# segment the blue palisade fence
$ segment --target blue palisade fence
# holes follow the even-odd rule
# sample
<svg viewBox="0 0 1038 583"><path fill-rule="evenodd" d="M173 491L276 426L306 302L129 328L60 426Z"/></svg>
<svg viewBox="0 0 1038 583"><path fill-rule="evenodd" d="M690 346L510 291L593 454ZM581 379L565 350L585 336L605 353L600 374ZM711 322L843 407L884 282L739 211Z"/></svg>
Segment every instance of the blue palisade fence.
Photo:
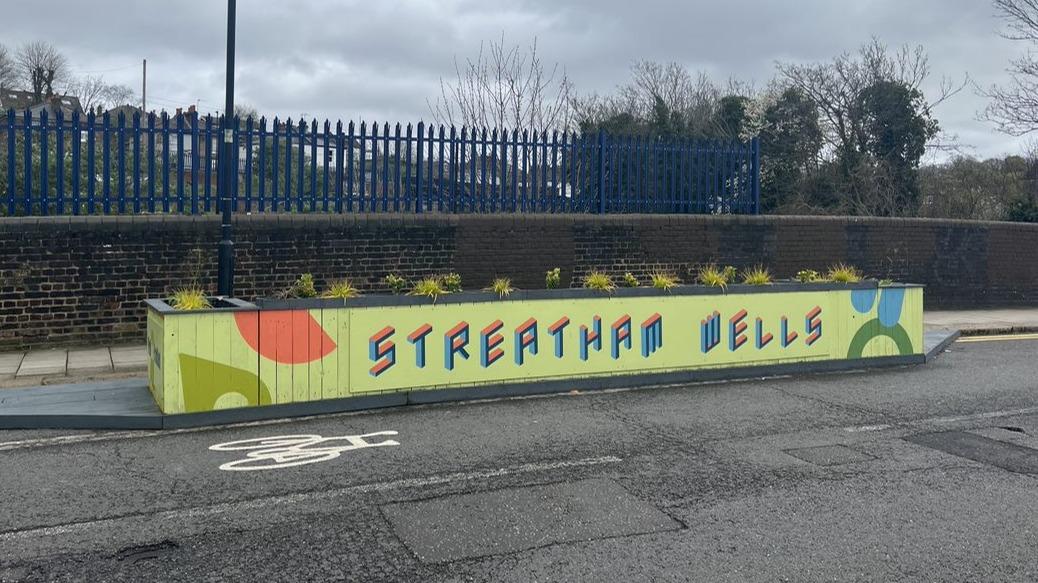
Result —
<svg viewBox="0 0 1038 583"><path fill-rule="evenodd" d="M234 202L235 212L258 213L308 212L525 213L646 213L755 214L759 212L760 156L758 140L662 140L639 136L583 135L570 132L433 126L425 124L347 123L252 118L235 121L238 158ZM194 114L70 115L11 111L0 124L0 216L156 213L201 214L217 211L217 160L221 119Z"/></svg>

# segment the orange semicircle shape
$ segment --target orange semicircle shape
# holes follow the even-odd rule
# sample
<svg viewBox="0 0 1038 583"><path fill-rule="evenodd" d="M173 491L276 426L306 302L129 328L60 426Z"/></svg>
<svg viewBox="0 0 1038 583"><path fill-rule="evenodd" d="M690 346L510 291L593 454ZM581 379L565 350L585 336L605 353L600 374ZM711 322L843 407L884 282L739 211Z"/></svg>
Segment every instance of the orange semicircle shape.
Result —
<svg viewBox="0 0 1038 583"><path fill-rule="evenodd" d="M274 311L244 312L235 313L235 319L239 332L248 345L263 357L281 364L303 364L322 359L336 349L337 345L328 335L320 324L305 310L276 310Z"/></svg>

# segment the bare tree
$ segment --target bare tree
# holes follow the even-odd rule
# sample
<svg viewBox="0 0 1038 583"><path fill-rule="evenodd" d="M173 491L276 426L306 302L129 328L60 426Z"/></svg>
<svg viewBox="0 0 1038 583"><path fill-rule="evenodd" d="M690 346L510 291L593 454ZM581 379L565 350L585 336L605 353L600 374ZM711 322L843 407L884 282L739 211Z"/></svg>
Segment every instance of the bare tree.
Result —
<svg viewBox="0 0 1038 583"><path fill-rule="evenodd" d="M17 60L23 80L38 102L54 95L54 87L59 83L65 80L68 74L68 62L64 55L52 45L43 41L36 41L23 45L18 53Z"/></svg>
<svg viewBox="0 0 1038 583"><path fill-rule="evenodd" d="M508 46L503 35L500 40L482 44L475 60L466 60L462 66L455 58L455 78L449 81L441 78L441 97L429 105L434 118L441 123L478 127L553 129L568 125L571 84L564 70L556 63L549 68L545 66L538 51L536 38L528 50L518 45Z"/></svg>
<svg viewBox="0 0 1038 583"><path fill-rule="evenodd" d="M1009 67L1010 81L1005 85L996 85L980 92L992 100L981 117L995 123L1000 131L1015 136L1025 135L1038 129L1038 57L1029 50L1026 54L1012 61ZM994 0L994 5L1007 27L1002 36L1006 39L1031 43L1038 43L1038 0Z"/></svg>
<svg viewBox="0 0 1038 583"><path fill-rule="evenodd" d="M85 111L104 110L120 105L129 103L134 100L135 92L129 87L125 85L107 83L102 76L85 76L85 77L71 81L66 88L66 93L77 97Z"/></svg>
<svg viewBox="0 0 1038 583"><path fill-rule="evenodd" d="M918 92L931 73L928 58L922 46L913 47L906 45L892 52L875 38L862 47L857 54L843 54L829 62L805 65L778 63L778 70L786 82L804 93L818 106L825 124L827 144L834 149L846 152L858 149L867 141L860 98L866 89L881 82L892 82ZM965 84L954 86L945 79L936 97L923 101L921 114L929 116L934 108L963 89Z"/></svg>
<svg viewBox="0 0 1038 583"><path fill-rule="evenodd" d="M8 50L4 45L0 44L0 88L6 88L11 86L17 79L17 67Z"/></svg>

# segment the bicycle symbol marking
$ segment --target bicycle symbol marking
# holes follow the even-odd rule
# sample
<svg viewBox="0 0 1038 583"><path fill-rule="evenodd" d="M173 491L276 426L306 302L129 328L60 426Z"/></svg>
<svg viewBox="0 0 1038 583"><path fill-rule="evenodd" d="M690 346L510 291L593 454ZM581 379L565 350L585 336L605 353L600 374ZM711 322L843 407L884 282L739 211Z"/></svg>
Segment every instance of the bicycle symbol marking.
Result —
<svg viewBox="0 0 1038 583"><path fill-rule="evenodd" d="M210 446L209 451L247 451L245 458L225 463L219 466L220 471L253 471L285 468L328 461L338 458L344 452L360 449L401 445L397 441L388 439L378 442L369 442L371 438L395 436L399 433L395 431L383 431L367 434L325 438L319 435L295 435L259 438L229 442Z"/></svg>

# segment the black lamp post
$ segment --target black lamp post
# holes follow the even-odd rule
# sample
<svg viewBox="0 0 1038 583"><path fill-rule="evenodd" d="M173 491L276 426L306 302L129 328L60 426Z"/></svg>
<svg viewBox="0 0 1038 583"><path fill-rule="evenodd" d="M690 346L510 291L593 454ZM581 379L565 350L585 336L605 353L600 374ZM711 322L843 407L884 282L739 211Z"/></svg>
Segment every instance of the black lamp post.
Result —
<svg viewBox="0 0 1038 583"><path fill-rule="evenodd" d="M234 75L236 0L228 0L226 75L226 101L223 119L221 153L219 159L219 184L218 189L222 204L221 239L219 244L218 261L218 296L233 296L234 278L234 249L232 219L232 197L237 169L238 156L235 145L234 126Z"/></svg>

